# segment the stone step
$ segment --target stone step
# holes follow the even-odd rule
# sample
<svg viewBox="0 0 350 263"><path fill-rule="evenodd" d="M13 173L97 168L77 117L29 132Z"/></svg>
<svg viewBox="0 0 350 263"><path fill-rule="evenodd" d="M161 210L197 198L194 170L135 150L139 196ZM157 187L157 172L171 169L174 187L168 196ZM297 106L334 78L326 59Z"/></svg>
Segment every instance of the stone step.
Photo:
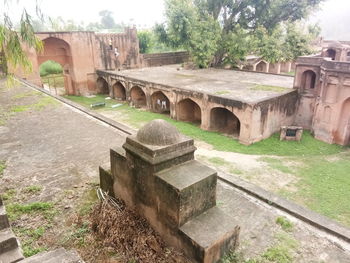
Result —
<svg viewBox="0 0 350 263"><path fill-rule="evenodd" d="M75 250L72 250L68 251L63 248L60 248L55 250L47 252L40 253L34 256L25 259L20 263L84 263L84 261L83 261Z"/></svg>
<svg viewBox="0 0 350 263"><path fill-rule="evenodd" d="M2 230L6 228L9 228L10 226L9 221L7 216L6 211L4 206L0 206L0 230Z"/></svg>
<svg viewBox="0 0 350 263"><path fill-rule="evenodd" d="M216 190L217 178L216 171L204 165L197 161L192 160L160 172L156 174L157 191L160 199L159 210L162 217L167 221L169 225L175 225L180 226L205 211L215 206L216 202Z"/></svg>
<svg viewBox="0 0 350 263"><path fill-rule="evenodd" d="M18 243L16 238L11 229L7 228L0 231L0 254L9 251L18 247Z"/></svg>
<svg viewBox="0 0 350 263"><path fill-rule="evenodd" d="M186 254L189 255L198 262L209 263L217 262L223 255L223 253L229 251L237 246L239 238L239 231L240 229L234 219L218 207L213 207L195 218L189 221L179 228L179 232L184 244Z"/></svg>
<svg viewBox="0 0 350 263"><path fill-rule="evenodd" d="M17 248L10 250L4 253L0 254L0 263L13 263L21 261L23 259L24 259L23 255L20 248L17 247Z"/></svg>

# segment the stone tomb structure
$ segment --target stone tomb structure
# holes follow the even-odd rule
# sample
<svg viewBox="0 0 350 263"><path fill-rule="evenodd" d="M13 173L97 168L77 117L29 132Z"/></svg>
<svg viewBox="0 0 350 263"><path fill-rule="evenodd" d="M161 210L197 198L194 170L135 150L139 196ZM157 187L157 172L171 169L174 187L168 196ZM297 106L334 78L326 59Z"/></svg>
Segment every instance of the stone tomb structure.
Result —
<svg viewBox="0 0 350 263"><path fill-rule="evenodd" d="M109 89L109 96L113 98L122 98L127 101L133 106L146 108L151 111L167 114L174 119L193 123L200 126L203 130L217 131L239 139L240 143L248 145L266 138L279 131L282 125L293 125L298 99L298 93L293 88L293 77L249 72L213 69L190 70L180 69L175 65L158 67L115 71L98 70L97 74Z"/></svg>
<svg viewBox="0 0 350 263"><path fill-rule="evenodd" d="M295 121L296 125L301 126L305 129L311 130L315 137L320 140L330 143L334 143L342 145L350 145L350 48L349 43L333 42L328 42L324 43L321 55L302 57L298 58L296 66L296 74L294 82L294 88L298 90L299 96L298 108Z"/></svg>
<svg viewBox="0 0 350 263"><path fill-rule="evenodd" d="M130 207L134 209L149 221L151 225L163 238L168 244L181 250L190 258L198 262L212 263L217 261L228 251L235 248L238 242L239 228L233 219L216 206L216 195L217 175L215 171L195 160L194 155L195 148L193 140L180 134L175 127L163 120L154 120L147 124L134 135L128 136L122 148L115 148L110 150L110 167L100 167L101 188L123 200Z"/></svg>

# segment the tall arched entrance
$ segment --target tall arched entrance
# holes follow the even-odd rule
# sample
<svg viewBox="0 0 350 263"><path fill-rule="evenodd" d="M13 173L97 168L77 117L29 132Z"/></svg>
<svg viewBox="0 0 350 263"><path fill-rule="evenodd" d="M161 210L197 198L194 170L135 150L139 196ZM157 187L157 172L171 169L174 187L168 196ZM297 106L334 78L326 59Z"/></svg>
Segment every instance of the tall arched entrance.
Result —
<svg viewBox="0 0 350 263"><path fill-rule="evenodd" d="M155 112L161 113L170 114L170 102L167 96L161 91L155 91L151 96L152 110Z"/></svg>
<svg viewBox="0 0 350 263"><path fill-rule="evenodd" d="M306 70L308 71L303 72L301 80L301 89L305 91L306 90L314 90L316 82L316 74L315 72L311 70Z"/></svg>
<svg viewBox="0 0 350 263"><path fill-rule="evenodd" d="M116 82L113 86L113 92L114 98L120 100L125 101L126 99L126 90L122 83L118 82Z"/></svg>
<svg viewBox="0 0 350 263"><path fill-rule="evenodd" d="M340 115L340 118L338 128L339 142L337 142L343 145L350 145L350 98L348 98L348 99L344 101Z"/></svg>
<svg viewBox="0 0 350 263"><path fill-rule="evenodd" d="M99 94L109 94L109 86L107 82L104 78L100 77L99 76L96 82L96 92Z"/></svg>
<svg viewBox="0 0 350 263"><path fill-rule="evenodd" d="M180 101L177 105L177 116L178 120L183 121L190 122L201 125L201 110L198 104L192 100L190 99L185 99Z"/></svg>
<svg viewBox="0 0 350 263"><path fill-rule="evenodd" d="M39 72L43 88L53 94L58 95L63 95L67 94L66 88L67 84L65 83L65 79L63 73L64 70L62 66L58 63L52 60L49 60L39 65Z"/></svg>
<svg viewBox="0 0 350 263"><path fill-rule="evenodd" d="M73 68L73 64L70 47L68 43L61 39L53 37L50 37L43 40L43 51L37 56L38 66L49 60L54 61L60 64L63 68L63 72L64 86L67 94L73 94L75 93L73 81L71 73Z"/></svg>
<svg viewBox="0 0 350 263"><path fill-rule="evenodd" d="M225 108L216 107L218 108L213 108L210 113L210 129L216 131L226 134L232 135L238 137L239 137L240 131L240 122L238 118L230 111Z"/></svg>
<svg viewBox="0 0 350 263"><path fill-rule="evenodd" d="M144 92L140 87L136 86L135 86L131 89L130 94L132 104L136 107L143 107L147 105L147 103L146 96Z"/></svg>

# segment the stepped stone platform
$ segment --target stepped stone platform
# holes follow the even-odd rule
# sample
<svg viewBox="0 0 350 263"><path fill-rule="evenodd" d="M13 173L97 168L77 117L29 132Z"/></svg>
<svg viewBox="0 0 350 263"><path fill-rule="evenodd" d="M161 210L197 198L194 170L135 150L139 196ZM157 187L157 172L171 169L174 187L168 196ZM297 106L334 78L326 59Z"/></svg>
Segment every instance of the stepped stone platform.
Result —
<svg viewBox="0 0 350 263"><path fill-rule="evenodd" d="M26 263L84 263L84 262L77 253L75 250L67 251L63 248L58 249L53 251L45 252L38 254L28 258L24 259L20 245L16 237L12 231L10 226L5 207L0 196L0 263L13 263L17 262Z"/></svg>
<svg viewBox="0 0 350 263"><path fill-rule="evenodd" d="M196 262L205 263L211 263L218 262L223 255L237 246L240 229L236 221L232 217L216 206L217 175L216 171L194 160L195 149L193 140L179 133L175 127L163 120L153 120L140 129L137 134L127 137L123 148L111 149L111 173L106 168L100 167L100 185L104 191L114 191L111 194L123 199L126 203L147 219L150 224L162 237L168 245L173 246L183 251L190 258Z"/></svg>
<svg viewBox="0 0 350 263"><path fill-rule="evenodd" d="M19 243L16 237L12 231L10 226L5 207L1 198L0 199L0 263L12 263L21 261L24 257L23 258L22 252L19 246Z"/></svg>

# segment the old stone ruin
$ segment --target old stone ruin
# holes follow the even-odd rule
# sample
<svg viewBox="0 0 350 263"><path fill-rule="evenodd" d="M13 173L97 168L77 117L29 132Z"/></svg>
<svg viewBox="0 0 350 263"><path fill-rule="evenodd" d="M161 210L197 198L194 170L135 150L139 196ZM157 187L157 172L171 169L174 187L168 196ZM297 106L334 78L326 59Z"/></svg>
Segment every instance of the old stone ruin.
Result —
<svg viewBox="0 0 350 263"><path fill-rule="evenodd" d="M153 120L140 129L136 135L129 135L122 147L110 149L110 167L100 167L100 180L101 188L108 193L121 199L131 208L135 209L139 214L147 219L150 224L162 237L167 244L181 250L190 258L196 262L210 263L217 262L224 254L237 247L240 228L233 218L216 206L216 196L217 174L214 170L202 164L194 159L195 146L193 140L179 133L176 128L163 120Z"/></svg>

